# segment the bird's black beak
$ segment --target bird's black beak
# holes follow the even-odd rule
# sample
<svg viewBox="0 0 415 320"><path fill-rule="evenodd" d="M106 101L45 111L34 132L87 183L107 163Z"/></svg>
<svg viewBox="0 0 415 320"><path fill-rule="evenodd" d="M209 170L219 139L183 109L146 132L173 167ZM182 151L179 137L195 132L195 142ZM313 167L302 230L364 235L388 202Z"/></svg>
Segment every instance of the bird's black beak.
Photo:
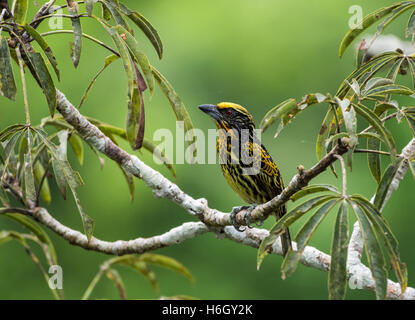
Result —
<svg viewBox="0 0 415 320"><path fill-rule="evenodd" d="M207 104L203 104L205 105L199 105L198 108L204 112L209 115L214 119L218 121L221 119L221 115L218 109L217 105Z"/></svg>

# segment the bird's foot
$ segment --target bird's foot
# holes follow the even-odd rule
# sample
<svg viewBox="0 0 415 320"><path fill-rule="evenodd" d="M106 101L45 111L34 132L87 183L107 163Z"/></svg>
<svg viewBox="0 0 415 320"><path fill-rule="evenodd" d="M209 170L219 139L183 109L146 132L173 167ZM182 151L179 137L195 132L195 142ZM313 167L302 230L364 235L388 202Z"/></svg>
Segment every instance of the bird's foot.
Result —
<svg viewBox="0 0 415 320"><path fill-rule="evenodd" d="M241 226L237 223L236 218L236 214L240 212L241 211L246 209L246 211L244 215L244 219L247 227L252 228L251 224L250 226L250 221L251 217L250 216L252 211L257 205L258 204L254 204L250 206L239 206L233 207L231 212L230 215L230 219L232 224L235 228L237 231L241 232L245 231L245 228L240 228Z"/></svg>
<svg viewBox="0 0 415 320"><path fill-rule="evenodd" d="M247 227L249 228L253 228L250 224L251 216L251 212L259 205L255 203L248 207L244 215L244 219Z"/></svg>

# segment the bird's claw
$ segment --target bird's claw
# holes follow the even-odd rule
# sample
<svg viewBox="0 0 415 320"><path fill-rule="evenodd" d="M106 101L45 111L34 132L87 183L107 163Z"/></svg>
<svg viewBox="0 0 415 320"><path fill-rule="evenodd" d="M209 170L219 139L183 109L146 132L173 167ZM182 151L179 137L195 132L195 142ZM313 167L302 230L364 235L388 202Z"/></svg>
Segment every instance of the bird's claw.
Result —
<svg viewBox="0 0 415 320"><path fill-rule="evenodd" d="M254 204L250 206L247 209L247 210L244 215L244 219L247 227L249 228L253 228L250 224L251 217L251 213L257 206L257 204Z"/></svg>
<svg viewBox="0 0 415 320"><path fill-rule="evenodd" d="M239 224L237 223L236 218L236 214L243 210L247 208L247 206L235 206L237 207L233 207L231 212L230 214L230 218L231 222L234 227L238 232L242 232L245 231L245 228L243 228L241 229Z"/></svg>
<svg viewBox="0 0 415 320"><path fill-rule="evenodd" d="M244 215L244 219L247 227L252 228L251 224L250 226L251 213L255 208L258 204L254 204L250 206L241 206L233 207L231 212L230 215L230 219L232 224L235 228L237 231L241 232L245 231L246 228L240 228L241 226L237 223L236 218L236 214L245 209L246 209L246 211Z"/></svg>

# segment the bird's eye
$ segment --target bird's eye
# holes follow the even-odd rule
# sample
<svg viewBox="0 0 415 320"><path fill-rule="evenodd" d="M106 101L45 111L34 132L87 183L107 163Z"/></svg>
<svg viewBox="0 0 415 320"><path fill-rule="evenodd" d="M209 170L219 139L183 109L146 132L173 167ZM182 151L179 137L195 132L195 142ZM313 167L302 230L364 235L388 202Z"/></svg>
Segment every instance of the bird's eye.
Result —
<svg viewBox="0 0 415 320"><path fill-rule="evenodd" d="M229 108L226 112L227 115L232 115L233 111L230 109Z"/></svg>

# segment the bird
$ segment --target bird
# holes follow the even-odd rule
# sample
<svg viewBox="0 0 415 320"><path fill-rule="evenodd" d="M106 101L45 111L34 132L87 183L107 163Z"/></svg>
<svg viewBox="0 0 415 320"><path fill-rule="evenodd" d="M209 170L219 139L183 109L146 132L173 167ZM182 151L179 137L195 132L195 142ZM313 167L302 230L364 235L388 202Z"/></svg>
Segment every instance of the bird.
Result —
<svg viewBox="0 0 415 320"><path fill-rule="evenodd" d="M259 204L267 202L280 194L284 188L283 180L278 167L267 150L261 143L256 130L254 119L247 109L237 104L229 102L222 102L218 104L207 104L199 105L198 108L213 119L218 129L218 134L216 147L222 172L227 182L236 194L244 201L250 204L249 206L239 206L233 207L230 213L231 222L237 231L244 231L236 221L235 217L238 212L246 209L244 216L247 227L251 228L250 223L250 215L253 209ZM291 247L291 236L287 227L281 236L282 250L284 258ZM277 209L273 214L277 220L287 213L286 205L284 204Z"/></svg>

